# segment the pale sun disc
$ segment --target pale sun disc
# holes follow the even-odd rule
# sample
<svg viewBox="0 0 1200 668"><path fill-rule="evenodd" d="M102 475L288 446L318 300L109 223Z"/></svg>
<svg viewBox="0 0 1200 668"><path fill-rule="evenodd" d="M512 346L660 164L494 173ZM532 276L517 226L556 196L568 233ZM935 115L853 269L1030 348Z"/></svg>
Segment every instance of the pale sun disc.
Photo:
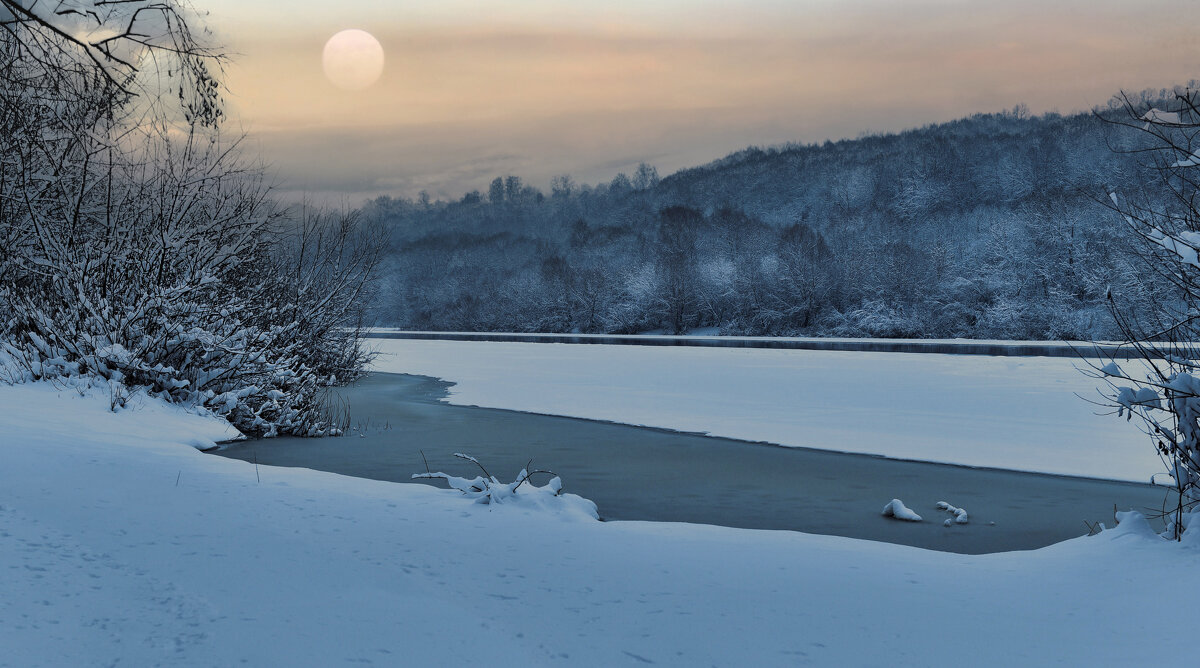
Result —
<svg viewBox="0 0 1200 668"><path fill-rule="evenodd" d="M384 51L378 40L368 32L357 29L347 29L334 34L325 44L323 54L323 68L326 76L334 85L347 90L362 90L374 84L382 74L384 63Z"/></svg>

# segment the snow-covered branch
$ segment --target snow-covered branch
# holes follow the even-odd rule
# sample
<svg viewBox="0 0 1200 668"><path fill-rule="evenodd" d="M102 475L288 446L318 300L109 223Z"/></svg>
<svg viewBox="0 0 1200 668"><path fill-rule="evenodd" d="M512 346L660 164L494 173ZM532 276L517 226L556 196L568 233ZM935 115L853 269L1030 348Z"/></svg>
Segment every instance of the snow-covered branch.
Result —
<svg viewBox="0 0 1200 668"><path fill-rule="evenodd" d="M1123 97L1128 120L1115 123L1127 127L1139 141L1135 149L1153 160L1146 165L1156 182L1138 195L1139 201L1110 192L1111 207L1144 243L1134 249L1146 268L1142 280L1161 283L1165 288L1148 309L1139 304L1136 310L1150 314L1142 319L1131 314L1135 310L1109 297L1111 313L1137 359L1128 363L1142 367L1131 373L1112 359L1106 364L1092 364L1089 373L1106 384L1106 402L1120 418L1137 419L1162 459L1178 497L1165 511L1168 535L1178 540L1200 505L1200 349L1200 213L1200 185L1192 168L1200 164L1200 98L1196 90L1178 89L1170 109L1152 105L1148 110Z"/></svg>

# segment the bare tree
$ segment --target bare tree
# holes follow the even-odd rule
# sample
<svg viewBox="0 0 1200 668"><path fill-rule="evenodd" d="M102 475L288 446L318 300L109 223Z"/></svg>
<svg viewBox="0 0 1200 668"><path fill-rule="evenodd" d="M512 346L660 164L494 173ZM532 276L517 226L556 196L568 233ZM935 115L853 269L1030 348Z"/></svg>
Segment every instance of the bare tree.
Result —
<svg viewBox="0 0 1200 668"><path fill-rule="evenodd" d="M1109 385L1108 401L1118 415L1131 419L1136 416L1164 462L1176 494L1175 502L1164 509L1169 535L1179 540L1200 504L1200 257L1200 92L1181 88L1171 98L1152 105L1123 96L1119 99L1125 115L1108 121L1127 130L1117 149L1138 154L1150 178L1141 190L1131 193L1111 192L1109 203L1140 242L1135 249L1143 263L1142 282L1155 286L1149 308L1127 303L1109 291L1108 302L1133 359L1129 362L1111 361L1092 370Z"/></svg>
<svg viewBox="0 0 1200 668"><path fill-rule="evenodd" d="M637 190L646 190L655 187L659 183L660 179L656 168L642 161L638 166L632 181L633 188Z"/></svg>
<svg viewBox="0 0 1200 668"><path fill-rule="evenodd" d="M188 2L175 0L0 0L0 30L7 44L23 62L23 72L36 71L35 80L11 73L5 82L45 92L72 85L81 76L101 88L97 92L113 106L127 106L130 97L138 96L150 101L174 100L185 119L213 127L223 119L220 76L224 55L203 45L204 28L199 36L192 29L200 21ZM159 113L171 113L159 106Z"/></svg>
<svg viewBox="0 0 1200 668"><path fill-rule="evenodd" d="M657 300L662 324L673 334L682 334L695 324L697 309L695 289L699 281L697 275L697 239L699 228L703 223L703 214L697 210L680 206L663 208L659 213L657 242L655 249L662 280Z"/></svg>

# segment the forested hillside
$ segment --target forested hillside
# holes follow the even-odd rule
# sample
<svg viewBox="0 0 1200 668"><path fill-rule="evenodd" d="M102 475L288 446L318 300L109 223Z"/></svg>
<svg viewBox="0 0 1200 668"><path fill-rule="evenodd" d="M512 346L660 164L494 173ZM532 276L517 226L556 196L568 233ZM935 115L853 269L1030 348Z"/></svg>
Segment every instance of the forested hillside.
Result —
<svg viewBox="0 0 1200 668"><path fill-rule="evenodd" d="M904 132L829 143L746 149L715 162L661 178L649 165L596 186L577 185L567 176L556 178L549 195L526 185L516 175L495 179L487 193L471 192L457 202L379 198L365 208L390 230L389 274L375 308L380 323L416 329L627 333L656 330L676 333L712 326L727 334L1074 339L1101 338L1115 334L1105 304L1108 289L1123 302L1142 302L1136 260L1127 251L1128 231L1103 203L1109 190L1144 192L1153 173L1138 166L1132 138L1092 114L1031 116L1019 106L1004 113L982 115ZM1157 94L1144 92L1140 100L1149 105ZM1099 114L1122 114L1115 105Z"/></svg>

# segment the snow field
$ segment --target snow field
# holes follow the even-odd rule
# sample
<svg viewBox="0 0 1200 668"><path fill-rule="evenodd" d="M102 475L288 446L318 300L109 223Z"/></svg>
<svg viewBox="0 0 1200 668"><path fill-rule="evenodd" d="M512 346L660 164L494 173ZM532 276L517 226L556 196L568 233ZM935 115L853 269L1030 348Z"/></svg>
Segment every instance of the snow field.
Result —
<svg viewBox="0 0 1200 668"><path fill-rule="evenodd" d="M366 480L307 470L266 467L202 454L194 448L230 436L224 423L139 397L124 411L111 414L103 386L82 392L37 382L0 389L0 571L5 577L0 609L0 665L262 665L325 666L345 664L456 666L481 657L496 665L669 666L1141 665L1149 660L1186 666L1193 658L1192 642L1162 643L1162 612L1192 605L1195 588L1184 584L1200 561L1200 534L1191 532L1183 544L1162 541L1132 514L1116 529L1039 550L972 557L835 537L681 524L595 521L582 501L542 495L533 503L478 504L456 491Z"/></svg>

